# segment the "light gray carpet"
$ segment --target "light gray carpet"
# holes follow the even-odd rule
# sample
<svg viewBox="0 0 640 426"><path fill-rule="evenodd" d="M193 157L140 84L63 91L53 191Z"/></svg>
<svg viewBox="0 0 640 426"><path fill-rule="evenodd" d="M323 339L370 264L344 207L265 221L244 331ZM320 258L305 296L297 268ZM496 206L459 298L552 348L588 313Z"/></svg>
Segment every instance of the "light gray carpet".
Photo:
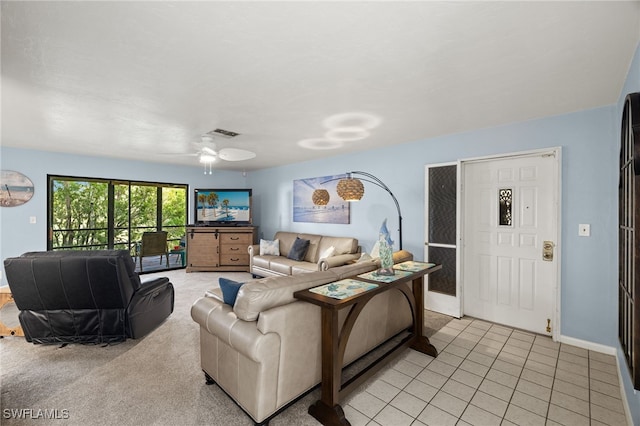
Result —
<svg viewBox="0 0 640 426"><path fill-rule="evenodd" d="M0 424L5 425L116 425L253 425L252 421L219 387L205 385L204 376L200 368L198 326L190 317L191 304L208 289L217 286L218 273L186 273L182 269L141 276L143 280L156 276L168 276L176 290L174 313L159 327L143 339L133 340L110 346L92 345L35 345L28 343L21 337L6 337L0 340ZM317 421L307 414L307 407L320 397L317 388L271 421L271 425L318 425ZM428 336L444 325L452 318L429 313L425 317ZM11 418L19 413L35 417L43 412L38 410L47 410L66 420L28 419ZM242 281L251 278L248 273L223 273L225 277Z"/></svg>

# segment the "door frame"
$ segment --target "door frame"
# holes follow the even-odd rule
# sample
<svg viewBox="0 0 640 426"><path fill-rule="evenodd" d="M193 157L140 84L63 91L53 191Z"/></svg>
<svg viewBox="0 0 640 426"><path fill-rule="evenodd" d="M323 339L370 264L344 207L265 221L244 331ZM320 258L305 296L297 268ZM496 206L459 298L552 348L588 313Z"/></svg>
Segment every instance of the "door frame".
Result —
<svg viewBox="0 0 640 426"><path fill-rule="evenodd" d="M465 176L465 166L470 163L481 162L490 162L495 160L512 159L535 156L549 155L555 157L555 164L556 172L554 177L556 185L556 197L555 201L556 205L555 209L556 213L556 230L554 255L556 283L556 290L554 295L553 308L552 328L551 337L556 342L561 335L561 263L562 243L561 239L562 231L562 154L562 148L558 146L548 148L516 152L493 155L463 159L459 161L460 167L459 173L461 181L457 187L462 191L458 194L460 211L464 214L464 188L463 184ZM460 291L461 314L464 315L463 309L464 305L463 301L464 295L464 268L461 267L464 263L464 253L465 237L464 220L460 217L459 222L460 227L459 232L460 237L459 244L460 249L458 267L459 265L460 285L459 283Z"/></svg>
<svg viewBox="0 0 640 426"><path fill-rule="evenodd" d="M428 250L430 246L451 248L450 245L429 242L429 169L439 167L456 166L456 242L455 246L456 252L456 297L444 295L429 291L428 280L428 274L426 278L427 285L424 294L424 304L425 308L431 307L431 310L453 316L460 319L464 314L463 310L461 270L461 261L460 250L461 246L462 212L460 198L462 193L461 190L461 160L449 162L429 164L425 165L425 202L424 209L425 213L424 240L424 258L428 259ZM452 299L457 299L457 306L451 306Z"/></svg>

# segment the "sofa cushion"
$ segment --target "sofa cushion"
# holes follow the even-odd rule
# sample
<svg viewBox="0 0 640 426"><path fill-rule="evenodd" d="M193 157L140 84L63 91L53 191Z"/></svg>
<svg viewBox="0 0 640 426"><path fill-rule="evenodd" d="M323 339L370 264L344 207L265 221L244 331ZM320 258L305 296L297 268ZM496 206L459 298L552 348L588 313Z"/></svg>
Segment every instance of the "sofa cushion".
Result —
<svg viewBox="0 0 640 426"><path fill-rule="evenodd" d="M242 286L240 289L233 309L238 318L247 321L255 321L261 312L272 308L290 303L296 300L293 296L294 291L307 289L334 281L336 276L331 271L320 271L313 274L305 274L281 277L271 277L249 282Z"/></svg>
<svg viewBox="0 0 640 426"><path fill-rule="evenodd" d="M280 254L279 245L280 243L278 239L272 240L266 240L260 239L260 256L269 255L279 256Z"/></svg>
<svg viewBox="0 0 640 426"><path fill-rule="evenodd" d="M278 231L273 238L279 240L279 250L282 255L286 255L290 250L298 235L297 233L281 231Z"/></svg>
<svg viewBox="0 0 640 426"><path fill-rule="evenodd" d="M205 295L205 297L208 297L213 298L217 300L222 303L224 303L224 301L221 289L218 287L214 288L212 288L208 290L206 290Z"/></svg>
<svg viewBox="0 0 640 426"><path fill-rule="evenodd" d="M233 306L235 303L238 291L244 283L238 282L220 276L219 280L219 285L222 292L223 300L227 305Z"/></svg>
<svg viewBox="0 0 640 426"><path fill-rule="evenodd" d="M320 254L325 251L332 246L335 248L335 255L356 253L358 250L358 240L354 238L346 237L336 237L324 236L320 242L318 249Z"/></svg>
<svg viewBox="0 0 640 426"><path fill-rule="evenodd" d="M297 261L281 256L279 257L275 257L269 261L269 267L270 270L280 274L288 275L292 275L292 267L296 266L303 263L307 263L308 262ZM317 267L315 264L311 264L316 268L317 271Z"/></svg>
<svg viewBox="0 0 640 426"><path fill-rule="evenodd" d="M253 264L253 266L258 267L265 269L270 269L270 262L275 259L279 259L279 256L273 256L269 255L267 256L253 256L252 260Z"/></svg>
<svg viewBox="0 0 640 426"><path fill-rule="evenodd" d="M306 254L310 244L310 240L297 237L294 243L287 256L288 258L293 260L300 261L304 260Z"/></svg>
<svg viewBox="0 0 640 426"><path fill-rule="evenodd" d="M323 236L315 234L300 234L299 237L304 239L308 239L310 242L306 255L304 259L305 261L313 263L317 263L319 259L319 253L318 249Z"/></svg>
<svg viewBox="0 0 640 426"><path fill-rule="evenodd" d="M329 248L325 250L319 255L319 259L325 259L334 256L335 252L335 248L334 246L330 246Z"/></svg>
<svg viewBox="0 0 640 426"><path fill-rule="evenodd" d="M291 275L295 275L305 273L314 272L319 270L319 268L318 264L307 262L296 262L296 264L292 265L291 268Z"/></svg>

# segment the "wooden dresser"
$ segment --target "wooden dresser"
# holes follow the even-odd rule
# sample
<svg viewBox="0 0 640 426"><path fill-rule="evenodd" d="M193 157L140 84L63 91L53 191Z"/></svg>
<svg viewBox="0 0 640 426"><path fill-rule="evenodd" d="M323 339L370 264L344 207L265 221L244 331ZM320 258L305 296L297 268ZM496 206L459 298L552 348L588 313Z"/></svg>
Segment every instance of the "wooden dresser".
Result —
<svg viewBox="0 0 640 426"><path fill-rule="evenodd" d="M244 227L187 227L186 240L186 251L187 255L186 266L186 272L203 271L249 271L249 263L248 246L257 243L257 227L250 226Z"/></svg>

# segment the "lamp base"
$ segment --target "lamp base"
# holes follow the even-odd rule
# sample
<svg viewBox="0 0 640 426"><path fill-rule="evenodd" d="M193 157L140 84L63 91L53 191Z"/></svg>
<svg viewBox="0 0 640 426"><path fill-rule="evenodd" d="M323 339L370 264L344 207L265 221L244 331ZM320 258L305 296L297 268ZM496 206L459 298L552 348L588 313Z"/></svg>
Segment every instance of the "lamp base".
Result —
<svg viewBox="0 0 640 426"><path fill-rule="evenodd" d="M392 267L390 268L381 268L376 271L377 275L386 276L393 276L395 275L395 271Z"/></svg>

